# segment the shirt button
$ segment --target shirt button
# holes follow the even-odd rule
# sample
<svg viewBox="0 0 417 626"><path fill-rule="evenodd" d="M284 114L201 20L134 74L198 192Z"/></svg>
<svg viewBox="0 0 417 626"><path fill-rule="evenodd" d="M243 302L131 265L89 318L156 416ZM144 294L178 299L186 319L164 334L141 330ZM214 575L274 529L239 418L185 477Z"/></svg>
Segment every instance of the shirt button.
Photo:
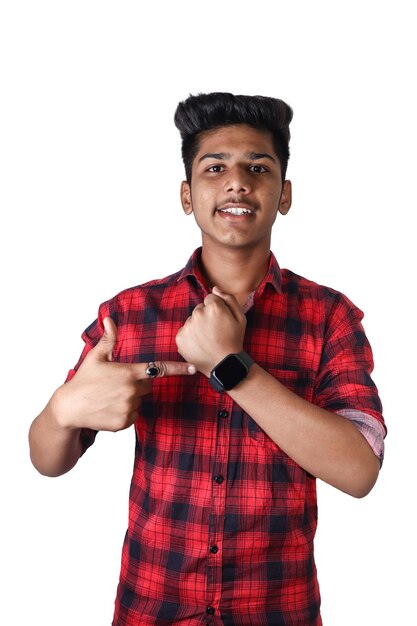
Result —
<svg viewBox="0 0 417 626"><path fill-rule="evenodd" d="M208 606L206 610L207 614L212 615L216 612L215 611L214 607L210 606Z"/></svg>
<svg viewBox="0 0 417 626"><path fill-rule="evenodd" d="M210 551L212 554L216 554L219 550L218 546L217 545L213 545L210 547Z"/></svg>
<svg viewBox="0 0 417 626"><path fill-rule="evenodd" d="M224 480L223 476L219 475L217 475L214 477L214 481L219 484L223 484L222 483Z"/></svg>
<svg viewBox="0 0 417 626"><path fill-rule="evenodd" d="M228 411L224 410L220 410L218 414L219 417L222 418L227 418L229 414Z"/></svg>

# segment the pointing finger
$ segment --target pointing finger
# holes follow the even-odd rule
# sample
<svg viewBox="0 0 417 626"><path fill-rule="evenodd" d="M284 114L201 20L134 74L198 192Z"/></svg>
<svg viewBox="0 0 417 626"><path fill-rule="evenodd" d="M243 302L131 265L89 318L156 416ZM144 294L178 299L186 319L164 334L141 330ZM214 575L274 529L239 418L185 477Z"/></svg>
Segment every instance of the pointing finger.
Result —
<svg viewBox="0 0 417 626"><path fill-rule="evenodd" d="M128 367L132 368L138 380L144 380L158 377L175 376L192 375L197 372L197 368L193 365L186 362L156 361L157 362L147 363L129 364ZM155 367L155 371L153 375L148 374L147 371L153 371Z"/></svg>

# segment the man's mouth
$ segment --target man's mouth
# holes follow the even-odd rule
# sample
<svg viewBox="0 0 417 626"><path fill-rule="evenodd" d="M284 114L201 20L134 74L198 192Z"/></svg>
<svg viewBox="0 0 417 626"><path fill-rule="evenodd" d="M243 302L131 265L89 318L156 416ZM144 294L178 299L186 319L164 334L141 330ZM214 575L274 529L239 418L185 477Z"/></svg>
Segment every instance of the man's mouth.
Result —
<svg viewBox="0 0 417 626"><path fill-rule="evenodd" d="M232 207L224 207L217 209L219 212L224 213L230 214L236 216L246 215L250 215L254 214L255 210L245 207L236 206Z"/></svg>

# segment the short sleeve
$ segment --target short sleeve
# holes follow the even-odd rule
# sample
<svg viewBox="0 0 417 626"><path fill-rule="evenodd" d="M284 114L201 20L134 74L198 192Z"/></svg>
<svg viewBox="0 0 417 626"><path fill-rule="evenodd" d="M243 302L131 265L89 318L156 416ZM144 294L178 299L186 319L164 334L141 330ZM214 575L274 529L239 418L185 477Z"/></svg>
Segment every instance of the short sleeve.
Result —
<svg viewBox="0 0 417 626"><path fill-rule="evenodd" d="M111 316L110 305L108 301L100 306L99 310L98 317L93 323L88 326L81 336L85 344L77 364L68 372L65 383L69 382L75 375L89 352L99 341L104 331L103 320L106 316ZM98 431L86 428L81 429L82 455L94 442Z"/></svg>

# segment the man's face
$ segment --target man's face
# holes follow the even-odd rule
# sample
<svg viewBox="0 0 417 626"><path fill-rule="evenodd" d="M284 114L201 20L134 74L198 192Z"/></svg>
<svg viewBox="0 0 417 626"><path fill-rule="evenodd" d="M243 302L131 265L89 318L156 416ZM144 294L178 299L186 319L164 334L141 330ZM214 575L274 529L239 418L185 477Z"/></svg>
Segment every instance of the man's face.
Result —
<svg viewBox="0 0 417 626"><path fill-rule="evenodd" d="M193 213L202 233L203 244L239 248L269 247L272 227L278 213L287 214L291 204L291 184L288 180L283 184L281 178L281 166L273 147L271 133L242 124L223 127L202 133L199 139L200 146L192 165L191 185L184 181L181 188L181 197L184 210L187 214Z"/></svg>

